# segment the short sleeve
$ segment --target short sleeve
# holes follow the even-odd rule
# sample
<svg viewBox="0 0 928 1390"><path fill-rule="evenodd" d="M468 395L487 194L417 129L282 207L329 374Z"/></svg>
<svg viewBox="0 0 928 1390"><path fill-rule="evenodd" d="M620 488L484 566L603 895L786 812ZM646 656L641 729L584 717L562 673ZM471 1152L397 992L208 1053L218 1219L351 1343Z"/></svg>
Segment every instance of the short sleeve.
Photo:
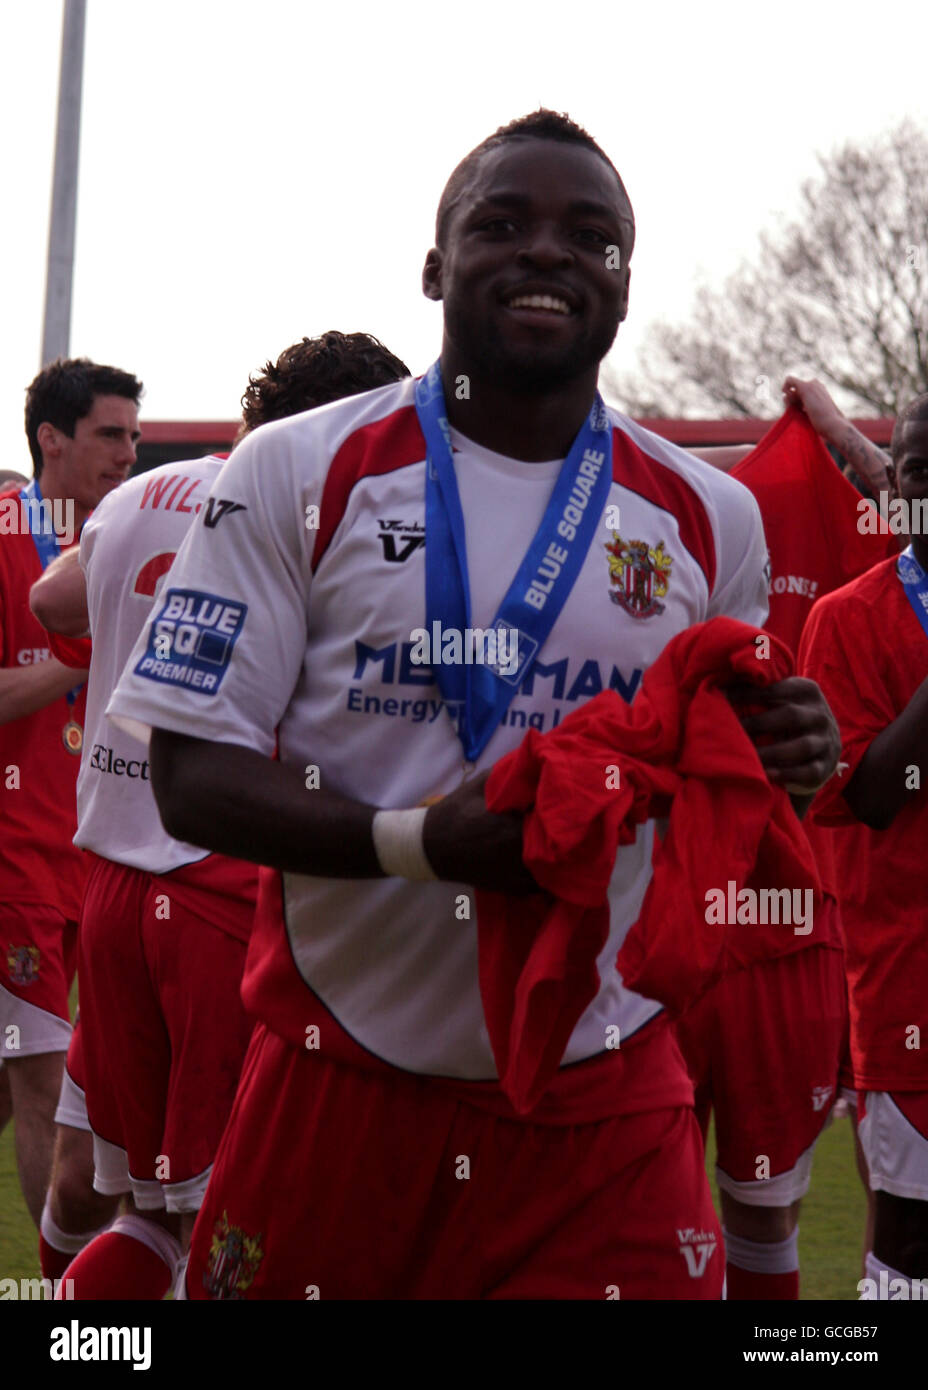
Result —
<svg viewBox="0 0 928 1390"><path fill-rule="evenodd" d="M218 742L233 742L269 755L274 749L275 731L299 679L305 655L312 534L304 527L308 502L318 502L320 486L315 486L304 433L301 452L291 433L271 425L246 438L224 466L182 544L105 713L128 732L146 740L152 726Z"/></svg>
<svg viewBox="0 0 928 1390"><path fill-rule="evenodd" d="M720 474L724 489L718 510L718 568L715 585L709 600L707 617L728 616L761 628L769 615L768 591L769 567L767 546L759 508L753 496L745 487Z"/></svg>

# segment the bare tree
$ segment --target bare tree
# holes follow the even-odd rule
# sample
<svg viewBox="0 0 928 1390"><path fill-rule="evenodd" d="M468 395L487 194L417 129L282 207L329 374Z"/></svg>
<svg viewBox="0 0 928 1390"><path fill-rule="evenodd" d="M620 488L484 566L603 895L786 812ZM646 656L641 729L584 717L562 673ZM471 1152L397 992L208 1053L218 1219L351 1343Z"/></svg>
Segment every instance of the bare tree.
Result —
<svg viewBox="0 0 928 1390"><path fill-rule="evenodd" d="M657 322L646 335L636 372L621 375L607 369L605 386L635 415L778 415L780 383L786 374L797 369L825 380L844 409L858 415L894 415L906 400L928 388L928 134L908 121L867 146L847 145L829 157L819 157L821 175L802 184L800 216L773 234L761 235L757 258L739 266L721 288L700 285L688 323L678 326Z"/></svg>

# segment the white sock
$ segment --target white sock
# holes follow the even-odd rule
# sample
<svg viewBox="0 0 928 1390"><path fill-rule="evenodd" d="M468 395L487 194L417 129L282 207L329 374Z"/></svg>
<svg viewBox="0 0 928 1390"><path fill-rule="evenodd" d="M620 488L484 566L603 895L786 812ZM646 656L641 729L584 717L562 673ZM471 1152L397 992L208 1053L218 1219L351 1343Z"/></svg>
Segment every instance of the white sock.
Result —
<svg viewBox="0 0 928 1390"><path fill-rule="evenodd" d="M47 1195L41 1218L40 1227L41 1233L48 1245L62 1253L76 1255L94 1238L109 1229L111 1223L107 1223L98 1229L82 1233L71 1233L61 1230L54 1221L51 1215L50 1197Z"/></svg>
<svg viewBox="0 0 928 1390"><path fill-rule="evenodd" d="M733 1235L723 1228L723 1234L727 1261L733 1265L748 1272L762 1274L777 1274L790 1273L799 1269L798 1240L799 1230L798 1225L790 1236L779 1242L757 1242Z"/></svg>
<svg viewBox="0 0 928 1390"><path fill-rule="evenodd" d="M872 1280L877 1292L862 1292L860 1301L903 1300L919 1297L921 1293L913 1293L914 1278L901 1273L882 1261L871 1251L866 1254L865 1265L867 1279Z"/></svg>

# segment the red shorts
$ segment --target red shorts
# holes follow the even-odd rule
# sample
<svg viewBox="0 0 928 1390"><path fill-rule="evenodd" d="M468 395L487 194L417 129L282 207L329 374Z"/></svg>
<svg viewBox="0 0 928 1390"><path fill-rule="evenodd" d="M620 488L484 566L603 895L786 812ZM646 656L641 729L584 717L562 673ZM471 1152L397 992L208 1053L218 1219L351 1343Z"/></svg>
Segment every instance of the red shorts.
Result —
<svg viewBox="0 0 928 1390"><path fill-rule="evenodd" d="M188 1297L196 1299L478 1299L719 1299L725 1260L704 1169L703 1147L692 1110L684 1105L561 1127L519 1122L478 1109L445 1090L441 1082L392 1069L388 1076L333 1062L314 1051L300 1051L257 1024L233 1110L195 1228L187 1274Z"/></svg>
<svg viewBox="0 0 928 1390"><path fill-rule="evenodd" d="M79 1013L75 1020L66 1059L54 1123L90 1132L91 1127L87 1115L85 1091L83 1048L83 1035Z"/></svg>
<svg viewBox="0 0 928 1390"><path fill-rule="evenodd" d="M718 1182L733 1198L752 1206L788 1206L808 1191L813 1148L836 1098L839 1068L847 1037L847 1003L843 952L826 947L813 947L729 973L716 983L676 1024L677 1037L696 1089L696 1112L705 1134L711 1108L715 1108Z"/></svg>
<svg viewBox="0 0 928 1390"><path fill-rule="evenodd" d="M71 1034L69 996L75 973L77 924L65 918L57 909L41 904L3 904L0 908L0 1034L4 1057L13 1058L67 1050Z"/></svg>
<svg viewBox="0 0 928 1390"><path fill-rule="evenodd" d="M152 875L93 856L81 920L80 955L81 1024L87 1108L94 1139L95 1189L109 1195L131 1191L139 1208L197 1211L218 1143L229 1114L251 1028L239 994L246 947L237 935L215 926L216 896L191 889L194 866L187 868L183 894L172 895L173 875ZM238 910L244 919L254 906L244 901ZM234 910L226 897L219 910L225 915Z"/></svg>

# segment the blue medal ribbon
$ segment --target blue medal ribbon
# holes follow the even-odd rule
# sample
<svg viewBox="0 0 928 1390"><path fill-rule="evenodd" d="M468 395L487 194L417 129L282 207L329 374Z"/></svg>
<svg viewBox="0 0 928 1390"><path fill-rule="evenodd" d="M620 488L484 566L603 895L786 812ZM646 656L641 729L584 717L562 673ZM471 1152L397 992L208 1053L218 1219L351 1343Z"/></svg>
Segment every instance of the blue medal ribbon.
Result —
<svg viewBox="0 0 928 1390"><path fill-rule="evenodd" d="M60 548L50 514L42 505L43 499L38 479L34 478L31 482L22 488L19 494L20 501L27 505L20 509L27 519L31 536L33 540L43 572L60 553ZM77 686L65 695L69 706L73 706L81 687Z"/></svg>
<svg viewBox="0 0 928 1390"><path fill-rule="evenodd" d="M42 505L43 499L38 479L33 479L30 483L23 487L19 494L20 500L26 504L23 514L27 517L31 535L36 548L43 572L61 552L51 519ZM39 521L39 529L32 525L37 513Z"/></svg>
<svg viewBox="0 0 928 1390"><path fill-rule="evenodd" d="M923 630L928 638L928 576L915 556L911 543L899 556L896 563L896 571L905 593Z"/></svg>
<svg viewBox="0 0 928 1390"><path fill-rule="evenodd" d="M431 642L432 668L446 705L457 710L457 731L468 761L475 762L495 732L531 664L544 645L576 581L600 522L612 479L612 425L599 393L564 462L540 524L488 631L495 635L497 659L494 665L472 660L463 648L466 630L471 628L471 605L464 521L456 479L439 360L416 382L416 409L426 444L426 612L428 633L460 633L462 661L442 662L440 640ZM514 660L504 660L508 649Z"/></svg>

